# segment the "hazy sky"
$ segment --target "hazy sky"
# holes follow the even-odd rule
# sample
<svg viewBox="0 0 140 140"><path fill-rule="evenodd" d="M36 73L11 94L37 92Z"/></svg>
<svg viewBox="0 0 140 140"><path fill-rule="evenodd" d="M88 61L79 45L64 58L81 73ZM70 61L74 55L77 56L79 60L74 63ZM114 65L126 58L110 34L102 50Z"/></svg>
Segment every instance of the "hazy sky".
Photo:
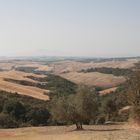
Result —
<svg viewBox="0 0 140 140"><path fill-rule="evenodd" d="M0 56L11 56L20 55L33 56L37 55L78 56L106 57L119 56L140 56L140 0L0 0Z"/></svg>

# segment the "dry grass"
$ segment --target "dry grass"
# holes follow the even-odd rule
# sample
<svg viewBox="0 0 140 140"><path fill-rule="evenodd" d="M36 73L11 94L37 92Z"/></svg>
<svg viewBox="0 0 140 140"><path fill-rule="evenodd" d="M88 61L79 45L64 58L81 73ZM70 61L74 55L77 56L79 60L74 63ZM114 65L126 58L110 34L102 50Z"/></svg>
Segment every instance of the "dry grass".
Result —
<svg viewBox="0 0 140 140"><path fill-rule="evenodd" d="M2 90L14 93L16 92L20 94L29 96L40 99L45 100L49 100L49 98L46 94L45 96L44 93L48 93L49 92L48 90L44 90L39 88L30 86L26 86L14 83L8 82L9 81L4 81L4 78L8 78L18 80L22 80L29 81L35 83L37 83L37 81L32 80L26 77L28 76L41 77L45 77L42 75L36 75L36 74L21 72L12 70L10 71L6 71L0 72L0 90Z"/></svg>
<svg viewBox="0 0 140 140"><path fill-rule="evenodd" d="M73 131L75 128L75 126L65 127L42 127L36 128L30 127L32 128L11 129L5 130L1 129L0 132L0 140L139 140L140 138L140 129L130 128L124 125L111 125L113 126L107 125L109 126L84 126L85 130L86 131Z"/></svg>
<svg viewBox="0 0 140 140"><path fill-rule="evenodd" d="M111 61L99 63L95 63L94 66L95 67L105 67L118 68L129 68L133 67L135 63L139 62L139 60L137 59L127 59L129 60L119 61Z"/></svg>
<svg viewBox="0 0 140 140"><path fill-rule="evenodd" d="M35 67L38 69L36 70L46 71L50 71L52 68L46 65L44 65L38 62L28 61L13 61L15 60L8 61L0 60L0 68L4 70L10 70L14 68L21 67Z"/></svg>
<svg viewBox="0 0 140 140"><path fill-rule="evenodd" d="M85 63L73 61L66 61L56 62L51 65L52 68L53 66L53 71L57 74L59 74L65 72L74 72L79 71L83 69L93 68L100 67L104 67L119 68L130 68L134 66L134 64L138 62L140 60L136 59L129 59L125 61L110 61L98 63Z"/></svg>
<svg viewBox="0 0 140 140"><path fill-rule="evenodd" d="M12 60L8 61L8 60L3 61L5 60L0 60L0 68L4 69L5 70L10 70L14 67L37 67L37 70L43 70L47 71L54 70L56 74L57 73L60 73L66 71L78 71L82 69L92 68L99 67L104 67L121 68L130 68L134 66L134 64L138 62L140 60L136 59L129 59L125 61L110 61L98 63L85 63L73 61L65 61L55 62L48 66L49 65L44 65L38 62L28 61L18 61Z"/></svg>
<svg viewBox="0 0 140 140"><path fill-rule="evenodd" d="M0 60L0 68L6 70L10 70L14 67L22 66L23 64L23 66L26 65L31 64L29 65L37 64L35 62L27 61L21 61L7 60Z"/></svg>
<svg viewBox="0 0 140 140"><path fill-rule="evenodd" d="M47 66L49 65L44 65L36 63L33 63L33 64L29 62L28 64L19 64L15 66L18 67L36 67L37 69L35 70L40 71L51 71L52 69L52 67Z"/></svg>
<svg viewBox="0 0 140 140"><path fill-rule="evenodd" d="M15 92L22 95L26 95L29 96L43 100L49 100L49 97L43 93L47 93L49 92L48 90L44 90L36 87L28 86L21 85L13 83L12 83L5 81L0 81L0 90L6 91L8 92L15 93Z"/></svg>
<svg viewBox="0 0 140 140"><path fill-rule="evenodd" d="M0 62L0 68L6 70L11 70L11 69L14 65L15 64L9 63Z"/></svg>
<svg viewBox="0 0 140 140"><path fill-rule="evenodd" d="M112 88L108 88L110 89L103 90L99 92L101 96L102 95L109 94L116 91L118 87L114 87Z"/></svg>
<svg viewBox="0 0 140 140"><path fill-rule="evenodd" d="M69 73L61 74L61 76L69 80L78 84L85 84L93 86L94 84L94 86L109 87L114 87L125 81L125 78L121 76L119 77L114 76L110 74L104 74L96 72L86 73L71 72Z"/></svg>
<svg viewBox="0 0 140 140"><path fill-rule="evenodd" d="M33 82L37 82L34 80L30 80L32 79L27 78L27 76L32 76L38 78L42 78L46 76L42 75L39 75L31 73L27 73L13 70L9 70L11 71L4 71L0 72L0 79L9 78L11 79L22 80Z"/></svg>
<svg viewBox="0 0 140 140"><path fill-rule="evenodd" d="M119 110L119 114L124 113L129 113L129 112L131 108L131 106L127 106L123 107L123 108Z"/></svg>
<svg viewBox="0 0 140 140"><path fill-rule="evenodd" d="M93 68L100 67L104 67L121 68L130 68L134 66L134 64L138 62L140 60L136 59L127 59L129 60L121 61L110 61L98 63L92 63L94 62L89 63L85 63L73 61L66 61L56 62L50 65L52 68L53 66L53 71L54 73L63 77L69 80L78 84L83 84L106 87L108 88L112 87L116 87L117 86L125 81L124 77L119 77L108 74L104 74L95 72L91 73L78 73L83 69ZM107 93L111 91L103 91Z"/></svg>

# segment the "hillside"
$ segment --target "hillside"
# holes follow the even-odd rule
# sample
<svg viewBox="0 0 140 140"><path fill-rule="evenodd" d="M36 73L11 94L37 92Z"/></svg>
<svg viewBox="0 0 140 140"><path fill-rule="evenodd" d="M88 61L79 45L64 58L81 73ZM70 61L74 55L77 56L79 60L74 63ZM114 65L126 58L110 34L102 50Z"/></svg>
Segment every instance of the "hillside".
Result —
<svg viewBox="0 0 140 140"><path fill-rule="evenodd" d="M24 95L32 96L32 97L44 100L48 100L49 98L47 94L49 93L50 88L44 85L45 86L39 86L42 82L37 79L40 79L46 77L49 73L52 74L57 75L68 80L77 84L83 84L87 85L100 87L105 88L110 88L118 86L124 82L125 82L125 78L121 75L119 76L107 73L96 72L79 72L82 70L86 70L92 68L100 68L104 67L108 68L115 68L111 71L120 72L116 68L120 68L119 70L125 72L124 70L126 69L130 69L135 66L135 64L140 60L138 59L125 59L123 60L107 60L99 62L90 61L85 62L74 60L66 60L58 61L46 62L42 61L36 62L38 61L24 60L0 60L0 90L3 90L14 93L18 93ZM33 78L28 78L30 77L35 77ZM52 77L53 82L55 82ZM56 88L57 88L61 86L57 86ZM53 87L53 85L50 86ZM46 93L45 95L43 94Z"/></svg>
<svg viewBox="0 0 140 140"><path fill-rule="evenodd" d="M111 68L131 68L136 65L134 64L136 63L140 60L138 59L127 59L125 60L120 61L118 60L114 60L110 61L109 59L107 62L107 60L104 62L105 61L101 62L95 62L93 61L85 63L83 62L79 62L72 60L74 61L65 61L55 62L51 64L50 63L50 67L52 67L52 71L53 69L54 73L59 74L67 72L71 72L80 71L83 69L96 68L106 67Z"/></svg>
<svg viewBox="0 0 140 140"><path fill-rule="evenodd" d="M62 77L67 79L71 81L76 83L77 84L84 84L94 86L106 87L107 88L114 87L119 85L125 81L125 78L122 76L114 76L116 75L101 73L97 72L85 73L80 71L85 70L92 68L104 68L102 67L109 68L119 68L120 70L130 69L134 67L137 62L138 64L139 59L127 59L125 60L120 61L118 60L110 60L103 62L105 61L97 62L86 62L88 63L73 61L67 61L55 62L52 64L50 64L50 67L53 67L52 70L55 74L62 76Z"/></svg>
<svg viewBox="0 0 140 140"><path fill-rule="evenodd" d="M116 86L124 82L125 80L125 78L121 76L114 76L110 74L104 74L96 72L88 73L71 72L68 73L62 74L59 75L71 81L76 83L77 84L84 84L92 86L98 86L108 88Z"/></svg>

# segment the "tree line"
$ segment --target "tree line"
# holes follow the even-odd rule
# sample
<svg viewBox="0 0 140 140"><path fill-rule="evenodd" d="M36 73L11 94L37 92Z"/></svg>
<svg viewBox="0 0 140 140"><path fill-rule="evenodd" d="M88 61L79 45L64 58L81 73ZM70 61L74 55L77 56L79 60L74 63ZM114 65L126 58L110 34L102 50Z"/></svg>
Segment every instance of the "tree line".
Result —
<svg viewBox="0 0 140 140"><path fill-rule="evenodd" d="M94 72L98 72L106 74L112 74L116 76L129 76L134 72L130 69L126 69L116 68L112 68L103 67L99 68L94 68L84 69L80 71L86 73Z"/></svg>

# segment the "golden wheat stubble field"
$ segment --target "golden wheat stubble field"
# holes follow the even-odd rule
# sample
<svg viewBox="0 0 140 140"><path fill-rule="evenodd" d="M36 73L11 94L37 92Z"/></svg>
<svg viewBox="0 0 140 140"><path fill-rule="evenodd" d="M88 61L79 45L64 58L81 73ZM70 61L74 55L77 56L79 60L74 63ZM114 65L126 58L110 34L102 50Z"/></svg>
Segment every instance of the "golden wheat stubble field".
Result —
<svg viewBox="0 0 140 140"><path fill-rule="evenodd" d="M68 126L70 127L64 126L60 126L54 127L56 126L40 127L21 128L15 129L1 129L0 132L0 140L140 140L140 128L131 128L126 125L100 125L96 126L84 126L85 130L81 131L75 131L75 126Z"/></svg>
<svg viewBox="0 0 140 140"><path fill-rule="evenodd" d="M4 80L5 78L10 79L17 80L21 80L28 81L33 83L37 83L37 81L29 79L29 78L26 77L28 76L32 76L37 78L41 78L45 76L41 75L38 75L30 73L28 73L12 70L7 70L9 71L4 71L0 72L0 90L7 91L12 93L16 93L15 92L19 94L24 95L30 96L38 99L44 100L48 100L49 98L48 96L44 95L44 93L48 93L50 91L42 89L41 89L37 87L30 86L26 86L19 84L14 83L7 81Z"/></svg>

